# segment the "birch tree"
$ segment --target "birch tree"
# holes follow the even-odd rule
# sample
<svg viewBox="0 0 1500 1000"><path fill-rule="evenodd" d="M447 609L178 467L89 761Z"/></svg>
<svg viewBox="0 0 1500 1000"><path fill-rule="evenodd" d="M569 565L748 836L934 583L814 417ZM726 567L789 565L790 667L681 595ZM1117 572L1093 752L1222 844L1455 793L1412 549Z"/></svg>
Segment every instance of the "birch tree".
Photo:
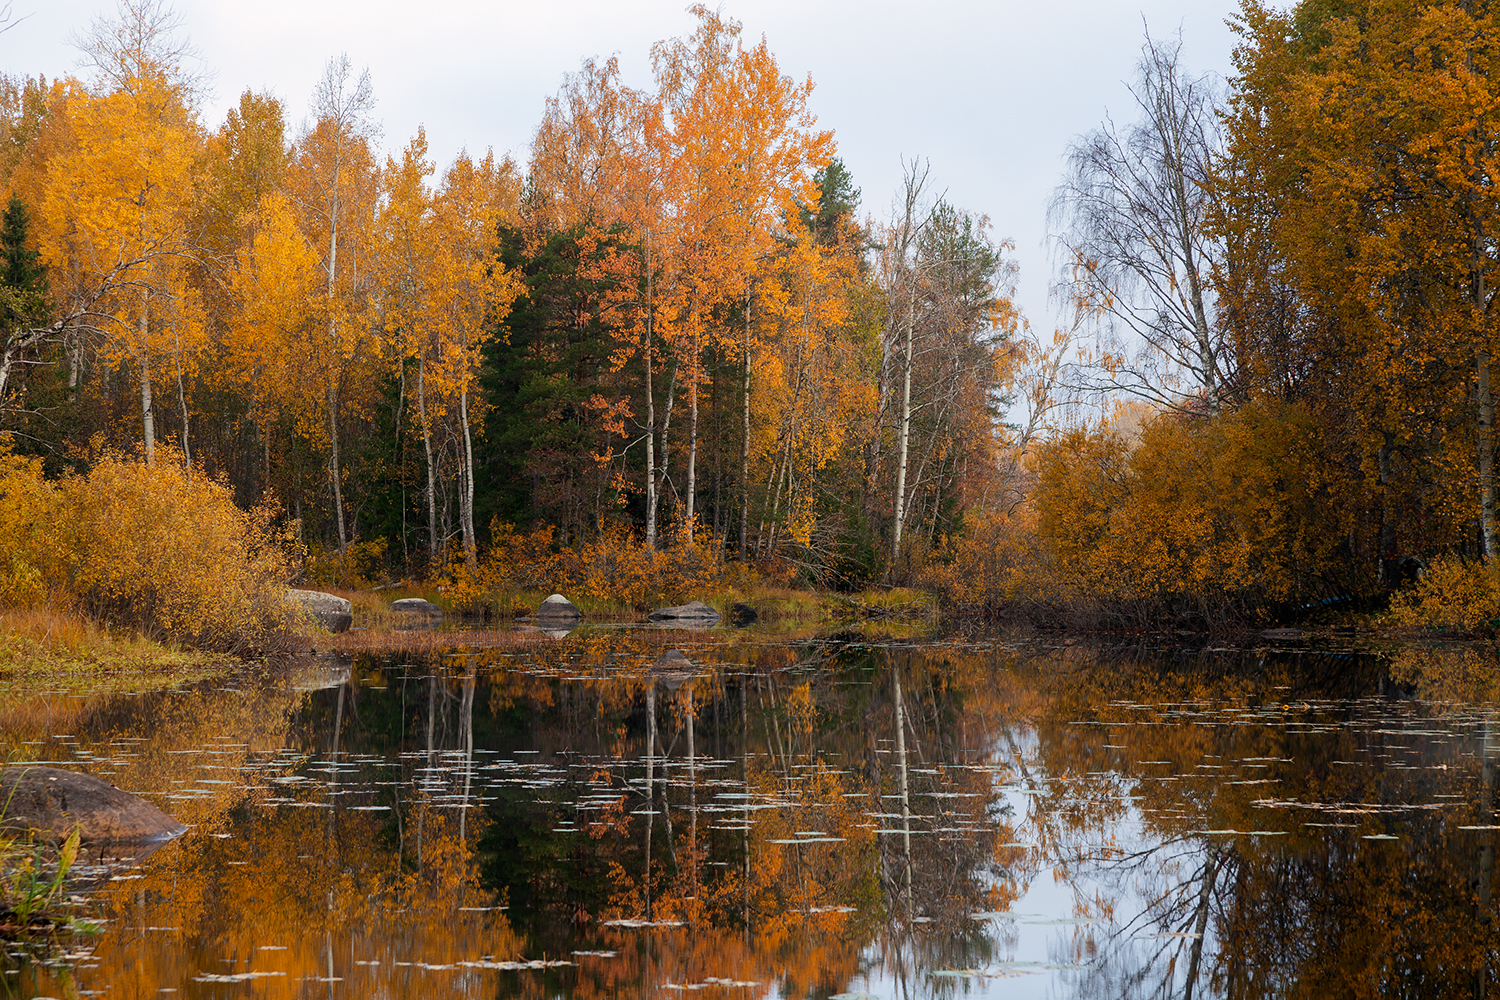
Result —
<svg viewBox="0 0 1500 1000"><path fill-rule="evenodd" d="M367 339L362 304L361 265L367 282L373 267L364 242L371 232L377 181L368 142L375 132L369 117L376 101L367 69L356 77L347 53L330 58L312 96L313 118L294 148L291 187L305 215L304 231L321 237L323 352L320 359L329 449L328 473L334 508L339 552L345 552L349 538L345 514L340 447L341 396L353 368L373 346Z"/></svg>
<svg viewBox="0 0 1500 1000"><path fill-rule="evenodd" d="M1101 127L1075 140L1067 152L1067 171L1048 208L1049 225L1057 228L1056 247L1063 284L1074 284L1063 296L1096 302L1102 322L1101 343L1073 369L1072 381L1089 392L1120 390L1172 409L1218 408L1234 370L1217 318L1212 272L1223 251L1208 225L1217 198L1212 166L1222 147L1211 78L1187 76L1180 65L1181 39L1159 43L1147 37L1131 90L1139 116L1123 128L1108 118Z"/></svg>
<svg viewBox="0 0 1500 1000"><path fill-rule="evenodd" d="M181 343L159 327L163 306L180 300L186 290L186 268L198 255L191 209L202 137L191 107L192 91L174 61L180 50L164 32L173 24L158 17L159 4L124 5L112 31L99 25L87 51L100 73L95 91L73 85L52 110L63 141L47 162L38 214L39 250L52 275L55 290L75 328L96 332L110 361L129 366L139 389L143 449L148 463L155 461L157 369Z"/></svg>

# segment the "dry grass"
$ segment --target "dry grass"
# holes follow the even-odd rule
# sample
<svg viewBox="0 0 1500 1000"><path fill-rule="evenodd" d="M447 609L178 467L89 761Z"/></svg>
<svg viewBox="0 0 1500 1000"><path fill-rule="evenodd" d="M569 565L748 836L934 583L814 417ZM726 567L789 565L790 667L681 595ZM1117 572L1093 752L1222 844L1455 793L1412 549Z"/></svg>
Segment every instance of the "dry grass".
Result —
<svg viewBox="0 0 1500 1000"><path fill-rule="evenodd" d="M316 648L348 653L373 653L427 656L464 650L485 649L512 649L550 640L542 633L506 629L488 630L449 630L375 628L349 631L318 640Z"/></svg>
<svg viewBox="0 0 1500 1000"><path fill-rule="evenodd" d="M141 636L117 634L78 614L47 608L0 609L0 673L19 679L46 678L50 681L65 682L70 678L97 683L107 677L125 679L132 688L145 678L162 678L175 682L202 678L223 671L225 659L200 652L169 648Z"/></svg>

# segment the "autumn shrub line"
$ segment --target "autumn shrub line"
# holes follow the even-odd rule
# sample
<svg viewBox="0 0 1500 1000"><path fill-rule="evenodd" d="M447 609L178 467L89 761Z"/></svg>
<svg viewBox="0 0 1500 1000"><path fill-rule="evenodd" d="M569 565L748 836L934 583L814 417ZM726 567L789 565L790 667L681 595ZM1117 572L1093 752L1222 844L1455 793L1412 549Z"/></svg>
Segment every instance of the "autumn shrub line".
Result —
<svg viewBox="0 0 1500 1000"><path fill-rule="evenodd" d="M54 607L79 612L114 629L139 632L151 639L240 654L278 644L294 621L285 601L292 538L276 526L277 509L269 503L242 512L224 484L187 470L168 452L154 464L116 456L104 456L89 472L48 481L38 460L0 453L0 608Z"/></svg>
<svg viewBox="0 0 1500 1000"><path fill-rule="evenodd" d="M521 593L562 593L585 610L626 608L641 611L665 604L681 603L727 589L746 589L765 582L766 571L724 559L721 548L702 539L677 538L670 546L649 546L623 527L607 530L599 539L570 548L554 545L554 529L548 525L523 534L507 523L492 524L492 544L473 571L458 562L442 581L442 592L455 610L478 611L499 602L502 611L508 610L510 600Z"/></svg>
<svg viewBox="0 0 1500 1000"><path fill-rule="evenodd" d="M1431 632L1490 636L1500 633L1500 570L1495 564L1452 558L1440 558L1432 561L1420 579L1411 587L1393 596L1387 618L1395 627Z"/></svg>
<svg viewBox="0 0 1500 1000"><path fill-rule="evenodd" d="M977 519L944 560L933 560L916 574L917 581L939 593L950 607L999 615L1021 614L1049 624L1157 627L1169 624L1228 629L1284 616L1312 600L1347 593L1351 585L1344 530L1330 501L1313 421L1297 407L1263 399L1221 416L1188 418L1162 413L1132 433L1110 424L1076 428L1038 445L1030 461L1026 501Z"/></svg>

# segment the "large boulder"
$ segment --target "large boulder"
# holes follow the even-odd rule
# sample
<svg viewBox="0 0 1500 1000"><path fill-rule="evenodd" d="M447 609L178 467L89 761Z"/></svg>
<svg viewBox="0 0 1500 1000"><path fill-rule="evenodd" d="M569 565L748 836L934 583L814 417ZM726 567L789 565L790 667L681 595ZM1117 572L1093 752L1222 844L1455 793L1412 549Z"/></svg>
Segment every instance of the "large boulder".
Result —
<svg viewBox="0 0 1500 1000"><path fill-rule="evenodd" d="M537 610L533 617L537 621L548 623L560 623L575 622L582 618L581 612L575 605L562 595L554 593L544 600Z"/></svg>
<svg viewBox="0 0 1500 1000"><path fill-rule="evenodd" d="M304 609L325 628L331 632L338 633L346 631L352 624L353 619L351 602L335 595L317 591L289 589L287 593L288 600Z"/></svg>
<svg viewBox="0 0 1500 1000"><path fill-rule="evenodd" d="M699 601L693 601L684 605L653 609L648 616L649 620L656 622L663 621L690 621L700 623L709 623L721 620L720 614L711 607Z"/></svg>
<svg viewBox="0 0 1500 1000"><path fill-rule="evenodd" d="M405 598L392 602L389 607L391 611L398 614L418 616L433 619L441 619L444 614L442 608L421 598Z"/></svg>
<svg viewBox="0 0 1500 1000"><path fill-rule="evenodd" d="M188 828L150 803L99 778L83 773L34 764L13 764L0 769L0 802L5 803L0 828L17 832L31 832L46 839L63 840L77 827L84 845L155 845L186 833Z"/></svg>

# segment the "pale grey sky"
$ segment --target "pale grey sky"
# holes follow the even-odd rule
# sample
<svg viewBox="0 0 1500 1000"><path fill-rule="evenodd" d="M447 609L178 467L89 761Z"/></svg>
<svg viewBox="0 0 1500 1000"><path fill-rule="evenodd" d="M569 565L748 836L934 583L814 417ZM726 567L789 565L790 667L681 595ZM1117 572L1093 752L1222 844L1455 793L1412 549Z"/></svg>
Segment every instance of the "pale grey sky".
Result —
<svg viewBox="0 0 1500 1000"><path fill-rule="evenodd" d="M784 72L816 82L813 105L822 127L834 129L841 155L863 193L863 211L885 216L901 179L902 156L929 158L933 185L958 206L991 216L996 236L1015 240L1021 307L1034 327L1045 331L1055 322L1049 298L1050 255L1045 244L1045 211L1069 138L1099 125L1107 110L1121 122L1134 117L1127 82L1143 41L1143 23L1160 39L1182 29L1187 69L1228 75L1235 37L1224 21L1239 9L1235 0L1097 0L936 2L761 0L720 5L721 12L743 22L748 39L764 35ZM511 152L521 161L545 99L585 57L618 54L628 83L649 85L651 43L690 32L694 22L683 0L567 0L544 2L438 0L423 6L379 0L234 0L176 0L174 5L215 79L205 114L212 129L245 88L269 90L287 103L290 123L301 122L315 81L329 57L343 51L372 74L385 149L394 150L425 124L433 154L442 165L458 150ZM113 0L13 0L13 18L26 17L0 36L0 70L54 77L77 71L78 53L68 42L96 17L114 15Z"/></svg>

